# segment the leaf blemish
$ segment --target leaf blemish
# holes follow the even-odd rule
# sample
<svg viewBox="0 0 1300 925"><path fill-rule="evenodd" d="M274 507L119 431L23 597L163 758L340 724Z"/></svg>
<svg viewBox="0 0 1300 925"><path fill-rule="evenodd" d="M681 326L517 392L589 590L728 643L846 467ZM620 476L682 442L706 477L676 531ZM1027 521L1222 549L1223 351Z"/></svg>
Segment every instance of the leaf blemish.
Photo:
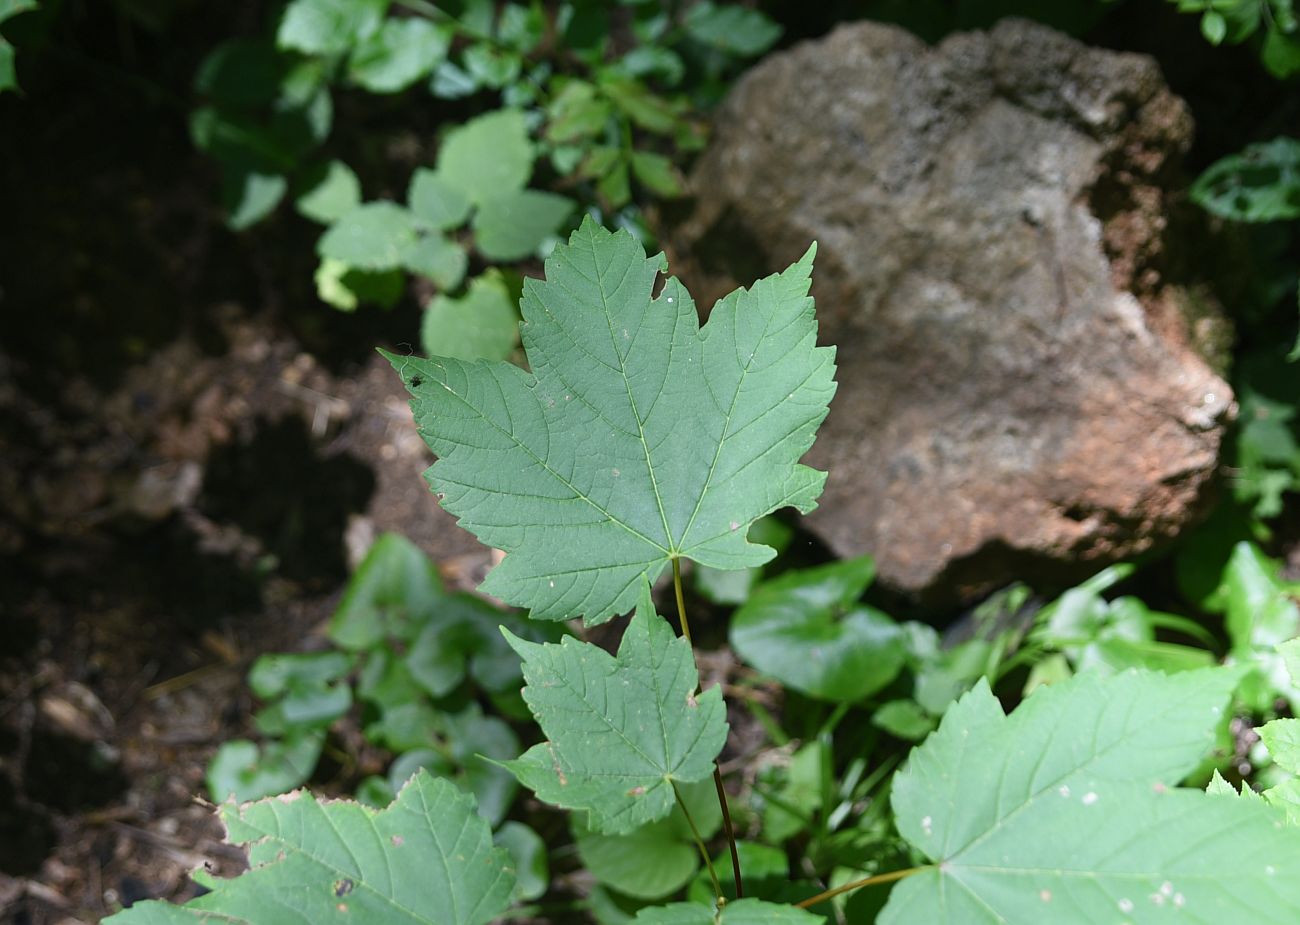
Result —
<svg viewBox="0 0 1300 925"><path fill-rule="evenodd" d="M643 795L646 791L644 786L637 786L630 789L627 793L628 796L637 797Z"/></svg>
<svg viewBox="0 0 1300 925"><path fill-rule="evenodd" d="M1047 889L1042 889L1039 894L1040 900L1046 903L1051 901L1052 897L1051 891Z"/></svg>
<svg viewBox="0 0 1300 925"><path fill-rule="evenodd" d="M400 835L392 835L391 838L391 843L396 847L400 847L404 845L404 837Z"/></svg>

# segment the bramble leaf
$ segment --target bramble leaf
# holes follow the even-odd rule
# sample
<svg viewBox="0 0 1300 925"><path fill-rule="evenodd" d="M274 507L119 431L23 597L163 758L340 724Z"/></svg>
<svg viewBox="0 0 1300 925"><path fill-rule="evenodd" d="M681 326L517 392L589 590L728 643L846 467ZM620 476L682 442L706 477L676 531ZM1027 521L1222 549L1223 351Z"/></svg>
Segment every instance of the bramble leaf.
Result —
<svg viewBox="0 0 1300 925"><path fill-rule="evenodd" d="M586 827L602 834L623 834L668 815L675 802L674 786L708 778L727 735L726 712L717 686L697 696L698 678L689 644L655 613L647 587L615 657L594 645L566 637L559 645L529 643L504 630L507 639L524 660L524 698L549 741L536 745L508 767L542 800L570 809L587 811Z"/></svg>
<svg viewBox="0 0 1300 925"><path fill-rule="evenodd" d="M159 925L216 921L240 925L295 925L346 920L357 925L408 923L412 925L482 925L501 915L510 900L516 878L507 851L493 846L489 825L475 812L473 799L449 782L421 773L405 786L391 806L378 812L353 802L320 803L304 792L221 810L232 843L248 846L251 870L235 879L207 881L212 891L180 907L161 902L142 902L106 920L117 925Z"/></svg>
<svg viewBox="0 0 1300 925"><path fill-rule="evenodd" d="M1175 786L1203 758L1241 672L1208 669L1169 675L1135 671L1105 679L1089 673L1038 690L1007 717L984 681L955 704L894 780L892 800L900 833L935 864L895 886L880 921L884 925L915 922L979 925L983 923L1230 921L1247 908L1258 921L1289 922L1300 916L1300 881L1284 873L1300 864L1300 840L1261 799L1250 804Z"/></svg>
<svg viewBox="0 0 1300 925"><path fill-rule="evenodd" d="M387 355L413 395L412 407L421 433L439 458L426 476L446 507L483 542L508 552L481 589L510 603L531 608L533 618L555 620L584 615L591 625L631 609L647 584L678 556L717 568L742 568L766 563L774 551L746 540L753 521L780 507L813 510L826 476L797 462L810 446L834 390L834 348L815 346L816 324L808 292L813 248L793 267L722 298L701 330L690 295L676 279L669 279L657 299L651 297L663 258L648 258L630 233L609 233L589 219L546 262L547 280L524 282L522 339L533 373L508 365Z"/></svg>
<svg viewBox="0 0 1300 925"><path fill-rule="evenodd" d="M471 280L466 296L455 298L442 294L434 297L425 311L421 327L421 344L426 351L469 360L480 358L503 361L511 352L517 340L518 318L507 284L498 272L490 272Z"/></svg>
<svg viewBox="0 0 1300 925"><path fill-rule="evenodd" d="M857 601L876 572L870 557L862 557L789 573L761 585L733 617L730 634L733 647L745 661L782 682L815 698L854 703L889 685L901 669L905 659L904 632L890 617Z"/></svg>

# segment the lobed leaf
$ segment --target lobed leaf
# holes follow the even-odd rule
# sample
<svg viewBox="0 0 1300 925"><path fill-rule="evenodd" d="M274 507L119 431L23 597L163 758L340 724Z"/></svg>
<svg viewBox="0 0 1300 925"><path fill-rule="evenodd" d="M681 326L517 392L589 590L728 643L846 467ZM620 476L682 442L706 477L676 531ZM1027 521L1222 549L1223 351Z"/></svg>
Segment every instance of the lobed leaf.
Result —
<svg viewBox="0 0 1300 925"><path fill-rule="evenodd" d="M321 803L305 791L241 806L226 806L222 811L231 843L249 845L250 871L234 879L207 881L211 892L180 907L161 902L143 902L106 920L117 925L170 925L176 923L220 921L240 925L319 925L326 922L346 922L356 925L407 923L414 925L482 925L504 913L516 881L506 850L493 846L489 825L475 813L473 800L448 781L419 774L400 792L392 806L378 812L353 802Z"/></svg>
<svg viewBox="0 0 1300 925"><path fill-rule="evenodd" d="M614 657L594 645L566 637L559 645L529 643L504 630L507 639L524 660L524 698L548 739L507 765L544 801L587 814L586 824L593 832L624 835L647 823L667 817L675 803L674 786L708 778L727 735L726 711L718 687L697 695L698 680L690 645L656 614L647 589Z"/></svg>
<svg viewBox="0 0 1300 925"><path fill-rule="evenodd" d="M644 588L676 557L721 569L762 565L774 551L746 540L747 529L757 518L786 505L807 512L815 507L826 476L800 464L833 395L834 348L817 347L812 300L807 297L813 248L793 267L721 299L702 330L691 298L676 279L669 279L657 299L651 297L663 258L648 258L630 233L608 233L589 218L546 262L547 280L524 282L522 337L532 374L513 366L387 355L413 395L412 406L420 432L439 458L426 476L449 510L483 542L509 553L483 584L483 591L532 610L533 618L555 620L581 615L594 624L632 609Z"/></svg>
<svg viewBox="0 0 1300 925"><path fill-rule="evenodd" d="M1088 674L1039 690L1006 717L984 681L949 710L938 731L916 750L893 783L893 803L900 833L936 865L896 885L881 919L882 925L902 923L1036 923L1044 921L1217 922L1240 920L1285 923L1300 915L1300 881L1284 873L1300 864L1300 842L1264 800L1239 801L1173 786L1200 760L1241 673L1212 669L1171 675L1133 672L1105 679Z"/></svg>

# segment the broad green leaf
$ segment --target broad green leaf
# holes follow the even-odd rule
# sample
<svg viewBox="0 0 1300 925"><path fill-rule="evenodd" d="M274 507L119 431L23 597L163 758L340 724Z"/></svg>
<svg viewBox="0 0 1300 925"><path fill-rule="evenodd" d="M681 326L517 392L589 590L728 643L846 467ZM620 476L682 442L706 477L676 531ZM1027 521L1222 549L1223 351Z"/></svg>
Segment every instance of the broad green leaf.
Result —
<svg viewBox="0 0 1300 925"><path fill-rule="evenodd" d="M452 39L446 30L423 18L388 18L379 29L357 43L350 53L347 76L355 83L374 93L395 93L411 85L432 71L445 57Z"/></svg>
<svg viewBox="0 0 1300 925"><path fill-rule="evenodd" d="M329 163L315 183L298 197L295 204L298 211L307 218L326 224L332 223L361 204L361 191L360 182L350 167L341 161L335 160Z"/></svg>
<svg viewBox="0 0 1300 925"><path fill-rule="evenodd" d="M765 841L776 845L807 829L812 815L822 807L822 750L816 742L810 742L796 751L779 777L780 787L775 800L766 801L762 814L762 830Z"/></svg>
<svg viewBox="0 0 1300 925"><path fill-rule="evenodd" d="M501 109L478 117L450 132L438 151L437 172L447 184L463 193L475 205L494 197L523 189L532 173L534 153L523 114L517 110Z"/></svg>
<svg viewBox="0 0 1300 925"><path fill-rule="evenodd" d="M442 722L447 744L447 753L458 769L454 775L460 786L475 797L479 813L493 826L502 822L519 788L515 777L502 763L516 758L520 752L520 743L509 726L497 717L483 715L480 707L474 703L459 714L445 716Z"/></svg>
<svg viewBox="0 0 1300 925"><path fill-rule="evenodd" d="M527 825L512 820L504 823L494 834L494 843L510 853L516 876L514 895L515 901L527 901L539 898L546 892L550 880L547 844L538 833Z"/></svg>
<svg viewBox="0 0 1300 925"><path fill-rule="evenodd" d="M1258 921L1287 922L1300 915L1300 881L1282 874L1300 863L1300 841L1262 801L1247 803L1174 786L1202 759L1240 673L1212 669L1171 675L1134 672L1103 678L1088 673L1054 686L1038 688L1012 715L1006 717L984 681L949 710L938 731L914 752L893 783L892 799L900 834L936 865L895 885L880 923L974 923L1101 922L1230 921L1247 907Z"/></svg>
<svg viewBox="0 0 1300 925"><path fill-rule="evenodd" d="M420 774L404 787L393 804L380 812L348 801L321 803L304 792L255 803L221 809L231 843L248 846L250 871L231 880L209 879L211 892L180 907L152 901L139 904L106 920L117 925L168 925L192 922L224 922L233 925L286 925L346 921L363 925L484 925L504 913L516 880L507 851L493 846L489 825L475 813L473 799L447 781Z"/></svg>
<svg viewBox="0 0 1300 925"><path fill-rule="evenodd" d="M254 171L233 170L228 168L223 173L223 200L227 210L226 224L235 231L247 229L269 215L283 198L288 188L288 181L283 175L262 173Z"/></svg>
<svg viewBox="0 0 1300 925"><path fill-rule="evenodd" d="M460 226L468 218L471 207L471 203L466 193L454 183L449 181L436 171L421 168L414 171L408 193L408 204L411 211L419 220L438 230L448 230Z"/></svg>
<svg viewBox="0 0 1300 925"><path fill-rule="evenodd" d="M738 56L751 57L766 51L781 36L782 28L760 11L748 8L737 3L717 3L712 0L704 0L691 6L683 24L689 36L697 41Z"/></svg>
<svg viewBox="0 0 1300 925"><path fill-rule="evenodd" d="M603 834L625 834L669 814L675 802L674 786L707 779L728 732L724 708L718 687L697 695L698 679L690 646L655 612L647 587L615 657L591 644L566 637L559 645L529 643L507 632L507 638L524 659L524 698L548 739L508 765L542 800L570 809L587 811L586 827Z"/></svg>
<svg viewBox="0 0 1300 925"><path fill-rule="evenodd" d="M1269 29L1260 53L1261 61L1271 74L1280 79L1286 79L1300 71L1300 38L1294 33L1288 34L1277 28Z"/></svg>
<svg viewBox="0 0 1300 925"><path fill-rule="evenodd" d="M888 685L901 670L906 656L902 629L884 613L856 602L876 574L871 558L863 557L790 573L761 585L732 618L730 641L742 659L790 687L820 699L851 702L860 700Z"/></svg>
<svg viewBox="0 0 1300 925"><path fill-rule="evenodd" d="M253 107L272 103L278 94L286 69L286 60L268 39L231 39L219 45L202 61L194 80L195 89L204 96L220 104L237 107Z"/></svg>
<svg viewBox="0 0 1300 925"><path fill-rule="evenodd" d="M463 280L468 264L468 255L461 245L439 234L430 234L422 236L402 254L402 264L404 268L429 278L444 292L459 287Z"/></svg>
<svg viewBox="0 0 1300 925"><path fill-rule="evenodd" d="M898 738L909 741L920 741L935 728L935 720L914 701L900 699L885 703L872 714L872 724Z"/></svg>
<svg viewBox="0 0 1300 925"><path fill-rule="evenodd" d="M450 60L446 60L436 67L430 82L430 92L436 97L443 99L458 99L471 95L480 88L476 78Z"/></svg>
<svg viewBox="0 0 1300 925"><path fill-rule="evenodd" d="M462 56L462 61L466 71L478 84L494 89L500 89L518 80L522 67L522 60L520 56L510 51L496 48L487 43L479 43L466 48Z"/></svg>
<svg viewBox="0 0 1300 925"><path fill-rule="evenodd" d="M286 7L277 32L277 44L282 48L313 54L339 54L347 51L359 40L371 35L380 27L389 0L293 0Z"/></svg>
<svg viewBox="0 0 1300 925"><path fill-rule="evenodd" d="M240 803L285 793L300 785L309 778L316 766L324 743L325 734L323 730L291 732L284 740L272 740L260 746L250 740L238 739L223 743L208 766L205 782L209 793L214 800L221 801L232 798Z"/></svg>
<svg viewBox="0 0 1300 925"><path fill-rule="evenodd" d="M1300 608L1287 592L1286 585L1278 579L1279 564L1269 559L1253 544L1243 542L1237 544L1224 572L1223 589L1226 608L1226 627L1235 652L1244 653L1253 648L1271 649L1300 634Z"/></svg>
<svg viewBox="0 0 1300 925"><path fill-rule="evenodd" d="M721 570L698 565L694 571L695 588L706 598L716 603L729 604L743 604L763 574L759 566L737 570ZM780 553L786 549L793 537L793 530L774 517L769 516L760 519L749 529L748 537L750 542L768 546Z"/></svg>
<svg viewBox="0 0 1300 925"><path fill-rule="evenodd" d="M385 533L377 539L355 571L339 604L330 621L328 632L330 639L342 648L356 651L374 649L384 638L393 637L409 640L418 632L417 622L438 607L448 595L434 565L417 546L399 534Z"/></svg>
<svg viewBox="0 0 1300 925"><path fill-rule="evenodd" d="M1266 142L1249 145L1239 153L1224 158L1211 165L1190 187L1191 198L1211 213L1239 221L1262 222L1300 218L1300 139L1283 136Z"/></svg>
<svg viewBox="0 0 1300 925"><path fill-rule="evenodd" d="M15 51L13 45L4 38L0 36L0 93L7 91L16 91L20 89L17 79L15 61Z"/></svg>
<svg viewBox="0 0 1300 925"><path fill-rule="evenodd" d="M392 202L378 201L362 205L345 214L327 230L318 243L317 251L321 256L335 259L360 269L382 270L400 267L406 252L416 244L417 232L414 218L408 210Z"/></svg>
<svg viewBox="0 0 1300 925"><path fill-rule="evenodd" d="M1272 720L1256 730L1275 763L1293 774L1300 774L1300 720L1288 718Z"/></svg>
<svg viewBox="0 0 1300 925"><path fill-rule="evenodd" d="M577 817L573 819L577 849L585 867L597 881L630 897L650 900L663 898L685 886L700 867L700 855L690 827L680 805L675 805L668 817L642 826L625 835L606 835L589 832ZM679 786L678 790L703 838L710 838L721 826L721 814L712 780L707 779L696 784Z"/></svg>
<svg viewBox="0 0 1300 925"><path fill-rule="evenodd" d="M340 310L349 312L354 311L362 304L373 304L385 309L390 308L398 302L404 290L405 280L401 271L397 269L371 271L353 268L345 262L326 257L321 260L314 277L318 297L324 302Z"/></svg>
<svg viewBox="0 0 1300 925"><path fill-rule="evenodd" d="M14 47L5 39L0 36L0 93L10 90L17 91L19 87L16 77ZM20 14L37 8L36 0L4 0L0 5L0 23Z"/></svg>
<svg viewBox="0 0 1300 925"><path fill-rule="evenodd" d="M746 541L747 528L759 517L785 506L813 510L826 476L796 462L808 449L833 393L833 348L817 348L812 300L807 297L813 250L791 268L723 298L700 330L694 304L678 280L669 278L657 299L651 297L663 259L647 257L631 233L608 233L589 218L546 262L547 281L525 280L521 332L532 373L507 365L387 355L408 386L419 431L439 458L427 475L444 506L483 542L508 553L482 586L484 591L551 621L581 615L594 624L632 609L644 588L677 556L718 568L750 568L771 559L772 549Z"/></svg>
<svg viewBox="0 0 1300 925"><path fill-rule="evenodd" d="M258 715L258 726L264 734L281 734L293 727L318 726L327 725L347 712L351 705L351 689L344 679L353 666L352 657L342 652L324 652L309 654L269 654L261 656L254 664L249 674L249 688L263 700L278 700L272 707Z"/></svg>
<svg viewBox="0 0 1300 925"><path fill-rule="evenodd" d="M633 921L638 925L824 925L825 918L792 906L769 903L756 899L749 898L726 903L725 907L715 913L712 907L693 903L679 903L641 910Z"/></svg>
<svg viewBox="0 0 1300 925"><path fill-rule="evenodd" d="M633 151L631 157L631 166L636 179L653 193L666 198L674 198L684 194L684 186L680 176L669 158L658 154L642 151Z"/></svg>
<svg viewBox="0 0 1300 925"><path fill-rule="evenodd" d="M672 135L675 131L684 108L681 104L672 102L656 94L639 80L621 77L609 71L601 80L600 86L605 95L637 125L648 131L663 135Z"/></svg>
<svg viewBox="0 0 1300 925"><path fill-rule="evenodd" d="M466 295L458 299L441 294L433 298L424 313L421 329L421 345L427 353L467 360L479 359L502 360L511 355L518 338L518 316L507 286L499 274L490 272L471 281Z"/></svg>
<svg viewBox="0 0 1300 925"><path fill-rule="evenodd" d="M481 201L473 219L476 247L483 256L494 261L514 261L534 255L544 240L555 234L574 210L576 204L566 197L547 192L526 189L487 198Z"/></svg>
<svg viewBox="0 0 1300 925"><path fill-rule="evenodd" d="M600 95L593 84L580 80L572 80L564 84L562 88L547 105L547 117L546 138L552 142L563 143L594 137L603 132L612 113L612 108L609 102Z"/></svg>

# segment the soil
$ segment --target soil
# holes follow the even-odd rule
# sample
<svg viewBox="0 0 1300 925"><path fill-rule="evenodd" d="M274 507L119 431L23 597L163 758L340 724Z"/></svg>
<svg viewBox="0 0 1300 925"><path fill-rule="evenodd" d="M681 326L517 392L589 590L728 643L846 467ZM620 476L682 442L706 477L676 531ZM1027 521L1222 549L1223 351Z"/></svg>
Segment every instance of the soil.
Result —
<svg viewBox="0 0 1300 925"><path fill-rule="evenodd" d="M228 874L241 863L201 799L204 768L219 743L248 732L247 666L262 652L311 649L356 556L383 530L398 530L421 545L457 585L474 585L488 566L488 554L441 512L419 476L430 459L411 422L402 388L372 348L410 349L419 316L413 296L391 312L341 316L317 300L311 288L315 228L288 214L245 236L226 231L217 210L217 177L186 138L186 88L210 38L233 31L208 19L232 14L178 3L167 29L149 29L112 5L68 6L47 48L19 63L25 96L0 96L1 179L10 233L0 251L0 747L0 923L91 923L141 898L185 899L196 889L186 874L200 865ZM233 18L256 25L265 11L245 3ZM324 762L317 788L338 787Z"/></svg>

